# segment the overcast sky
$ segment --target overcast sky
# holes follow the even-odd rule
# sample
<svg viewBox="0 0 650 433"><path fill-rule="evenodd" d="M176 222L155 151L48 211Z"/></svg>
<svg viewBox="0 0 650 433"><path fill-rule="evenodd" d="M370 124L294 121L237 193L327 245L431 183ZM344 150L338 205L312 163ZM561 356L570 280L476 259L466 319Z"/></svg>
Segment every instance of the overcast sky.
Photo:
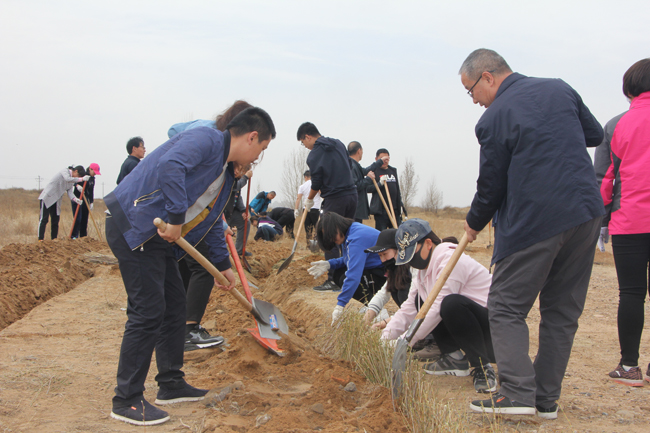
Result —
<svg viewBox="0 0 650 433"><path fill-rule="evenodd" d="M304 120L314 122L322 134L345 142L360 141L365 151L362 166L372 163L376 148L385 147L391 151L391 164L401 170L407 157L413 159L420 178L419 204L427 183L433 179L444 195L444 205L469 206L474 194L478 170L479 149L473 127L485 109L473 104L459 81L458 70L465 57L476 48L491 48L503 55L514 71L533 76L562 78L575 88L602 125L629 105L621 92L622 75L635 61L650 56L650 34L645 18L650 15L650 1L426 1L159 1L61 1L2 0L0 34L0 187L38 188L37 176L44 178L40 186L67 165L100 163L102 176L98 177L95 195L101 197L112 190L126 153L125 144L131 136L142 135L149 153L166 140L168 127L180 121L211 118L240 98L269 111L278 132L254 174L253 189L277 190L281 199L281 170L287 155L299 145L295 130Z"/></svg>

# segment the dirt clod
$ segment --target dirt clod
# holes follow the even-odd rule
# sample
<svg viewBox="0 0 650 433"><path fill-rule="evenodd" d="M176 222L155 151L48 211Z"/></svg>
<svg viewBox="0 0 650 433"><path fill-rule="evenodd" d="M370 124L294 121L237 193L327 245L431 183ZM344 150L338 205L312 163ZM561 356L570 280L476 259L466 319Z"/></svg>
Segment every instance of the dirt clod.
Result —
<svg viewBox="0 0 650 433"><path fill-rule="evenodd" d="M350 392L354 392L358 389L357 388L354 382L349 382L344 388L345 391Z"/></svg>

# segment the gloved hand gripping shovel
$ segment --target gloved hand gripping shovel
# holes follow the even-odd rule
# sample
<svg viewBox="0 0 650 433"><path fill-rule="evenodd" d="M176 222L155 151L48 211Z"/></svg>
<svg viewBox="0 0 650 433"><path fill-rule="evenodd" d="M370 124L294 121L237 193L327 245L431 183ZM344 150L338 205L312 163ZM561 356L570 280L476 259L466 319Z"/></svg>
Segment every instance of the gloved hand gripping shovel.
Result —
<svg viewBox="0 0 650 433"><path fill-rule="evenodd" d="M260 336L269 339L281 339L277 332L278 330L283 331L278 326L272 327L269 317L273 314L282 316L282 320L286 326L286 322L277 308L270 303L252 298L250 303L238 290L234 288L227 291L256 319ZM185 251L199 263L218 281L223 285L229 286L230 282L201 254L191 245L185 239L181 237L174 242ZM154 219L154 225L161 230L165 230L167 224L159 218Z"/></svg>
<svg viewBox="0 0 650 433"><path fill-rule="evenodd" d="M435 301L441 289L444 285L466 247L468 242L467 234L464 234L454 252L435 283L426 300L408 329L404 338L399 338L397 343L392 362L391 374L392 398L394 403L399 398L403 380L402 375L405 370L408 346L421 325L429 310Z"/></svg>

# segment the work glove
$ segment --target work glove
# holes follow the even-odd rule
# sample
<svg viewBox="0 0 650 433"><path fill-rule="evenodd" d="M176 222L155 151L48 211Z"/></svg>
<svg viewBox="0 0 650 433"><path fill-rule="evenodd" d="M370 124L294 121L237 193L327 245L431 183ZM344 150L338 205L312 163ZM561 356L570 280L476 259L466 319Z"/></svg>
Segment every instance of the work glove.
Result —
<svg viewBox="0 0 650 433"><path fill-rule="evenodd" d="M76 189L80 192L83 192L83 187L80 185L76 185Z"/></svg>
<svg viewBox="0 0 650 433"><path fill-rule="evenodd" d="M306 211L312 210L311 209L314 205L314 200L312 199L307 199L305 202L305 207Z"/></svg>
<svg viewBox="0 0 650 433"><path fill-rule="evenodd" d="M605 252L605 248L604 244L609 242L609 235L608 228L606 225L605 227L601 227L599 238L597 243L598 247L601 252Z"/></svg>
<svg viewBox="0 0 650 433"><path fill-rule="evenodd" d="M75 197L75 198L72 199L72 201L79 205L81 205L83 203L81 199Z"/></svg>
<svg viewBox="0 0 650 433"><path fill-rule="evenodd" d="M312 266L308 269L308 273L313 276L314 276L314 280L315 279L321 276L325 273L330 269L330 263L327 261L318 261L314 262L310 262Z"/></svg>
<svg viewBox="0 0 650 433"><path fill-rule="evenodd" d="M383 175L381 176L380 177L380 182L379 182L382 187L385 183L387 178L387 175Z"/></svg>
<svg viewBox="0 0 650 433"><path fill-rule="evenodd" d="M337 304L332 313L332 325L331 323L332 327L335 323L340 317L344 309L345 308Z"/></svg>
<svg viewBox="0 0 650 433"><path fill-rule="evenodd" d="M294 215L295 219L298 219L299 215L299 210L297 209L294 210Z"/></svg>
<svg viewBox="0 0 650 433"><path fill-rule="evenodd" d="M93 210L94 204L95 203L90 203L90 210Z"/></svg>
<svg viewBox="0 0 650 433"><path fill-rule="evenodd" d="M88 182L90 180L91 176L87 175L86 175L81 179L85 182Z"/></svg>

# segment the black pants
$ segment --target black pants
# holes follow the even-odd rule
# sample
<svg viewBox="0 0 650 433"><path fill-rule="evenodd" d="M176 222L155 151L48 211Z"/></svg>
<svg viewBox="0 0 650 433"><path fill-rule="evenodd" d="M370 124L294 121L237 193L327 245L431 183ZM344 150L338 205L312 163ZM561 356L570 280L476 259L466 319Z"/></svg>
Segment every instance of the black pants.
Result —
<svg viewBox="0 0 650 433"><path fill-rule="evenodd" d="M186 293L186 321L191 322L200 323L205 312L214 284L214 278L204 267L188 254L183 259L179 261L179 268L181 276ZM205 242L202 241L194 247L205 257L209 257L209 248Z"/></svg>
<svg viewBox="0 0 650 433"><path fill-rule="evenodd" d="M128 297L127 320L120 351L113 407L128 406L142 397L152 355L155 347L158 374L155 379L160 385L169 389L182 388L185 383L182 370L184 349L186 295L171 244L156 235L141 247L132 251L111 216L106 217L106 239L118 262Z"/></svg>
<svg viewBox="0 0 650 433"><path fill-rule="evenodd" d="M642 234L620 235L612 235L612 242L613 252L619 285L618 330L621 353L621 364L628 366L638 366L640 340L644 325L644 304L649 288L649 277L648 273L650 258L650 233Z"/></svg>
<svg viewBox="0 0 650 433"><path fill-rule="evenodd" d="M286 212L282 214L276 221L279 225L283 227L286 233L293 239L295 234L293 233L295 221L295 217L293 213Z"/></svg>
<svg viewBox="0 0 650 433"><path fill-rule="evenodd" d="M305 218L304 227L307 241L315 239L315 228L320 216L320 210L312 208L307 214Z"/></svg>
<svg viewBox="0 0 650 433"><path fill-rule="evenodd" d="M382 214L380 215L374 215L375 223L375 228L380 231L385 230L389 228L398 228L394 227L390 219L387 214ZM396 221L398 225L401 223L401 215L396 215Z"/></svg>
<svg viewBox="0 0 650 433"><path fill-rule="evenodd" d="M40 215L39 226L38 239L43 241L44 237L46 228L50 216L52 221L51 228L51 239L56 239L58 235L59 221L60 217L57 213L57 202L48 208L46 208L42 200L40 200Z"/></svg>
<svg viewBox="0 0 650 433"><path fill-rule="evenodd" d="M72 238L78 238L87 236L87 230L89 214L89 210L84 201L81 205L77 205L76 203L72 202L72 214L74 218L78 206L82 207L80 208L74 223L72 234Z"/></svg>
<svg viewBox="0 0 650 433"><path fill-rule="evenodd" d="M270 226L264 225L262 226L258 226L258 232L263 240L268 241L274 241L277 236L279 236L278 232L272 227Z"/></svg>
<svg viewBox="0 0 650 433"><path fill-rule="evenodd" d="M354 219L356 212L356 208L358 199L358 195L355 191L353 194L335 198L336 199L324 199L321 208L321 213L333 212L346 218ZM328 260L340 257L341 254L340 249L337 245L331 250L324 253L325 260ZM334 278L334 270L330 269L328 272L328 280L336 281Z"/></svg>
<svg viewBox="0 0 650 433"><path fill-rule="evenodd" d="M375 268L373 269L364 269L359 285L353 296L352 297L367 306L372 298L382 287L386 281L383 268ZM345 267L334 270L333 281L340 287L342 287L345 280L345 275L348 268Z"/></svg>
<svg viewBox="0 0 650 433"><path fill-rule="evenodd" d="M438 346L443 354L451 353L459 349L464 351L472 367L480 367L485 364L495 362L495 358L492 343L489 326L488 309L459 294L449 294L442 300L440 313L442 321L432 332Z"/></svg>

